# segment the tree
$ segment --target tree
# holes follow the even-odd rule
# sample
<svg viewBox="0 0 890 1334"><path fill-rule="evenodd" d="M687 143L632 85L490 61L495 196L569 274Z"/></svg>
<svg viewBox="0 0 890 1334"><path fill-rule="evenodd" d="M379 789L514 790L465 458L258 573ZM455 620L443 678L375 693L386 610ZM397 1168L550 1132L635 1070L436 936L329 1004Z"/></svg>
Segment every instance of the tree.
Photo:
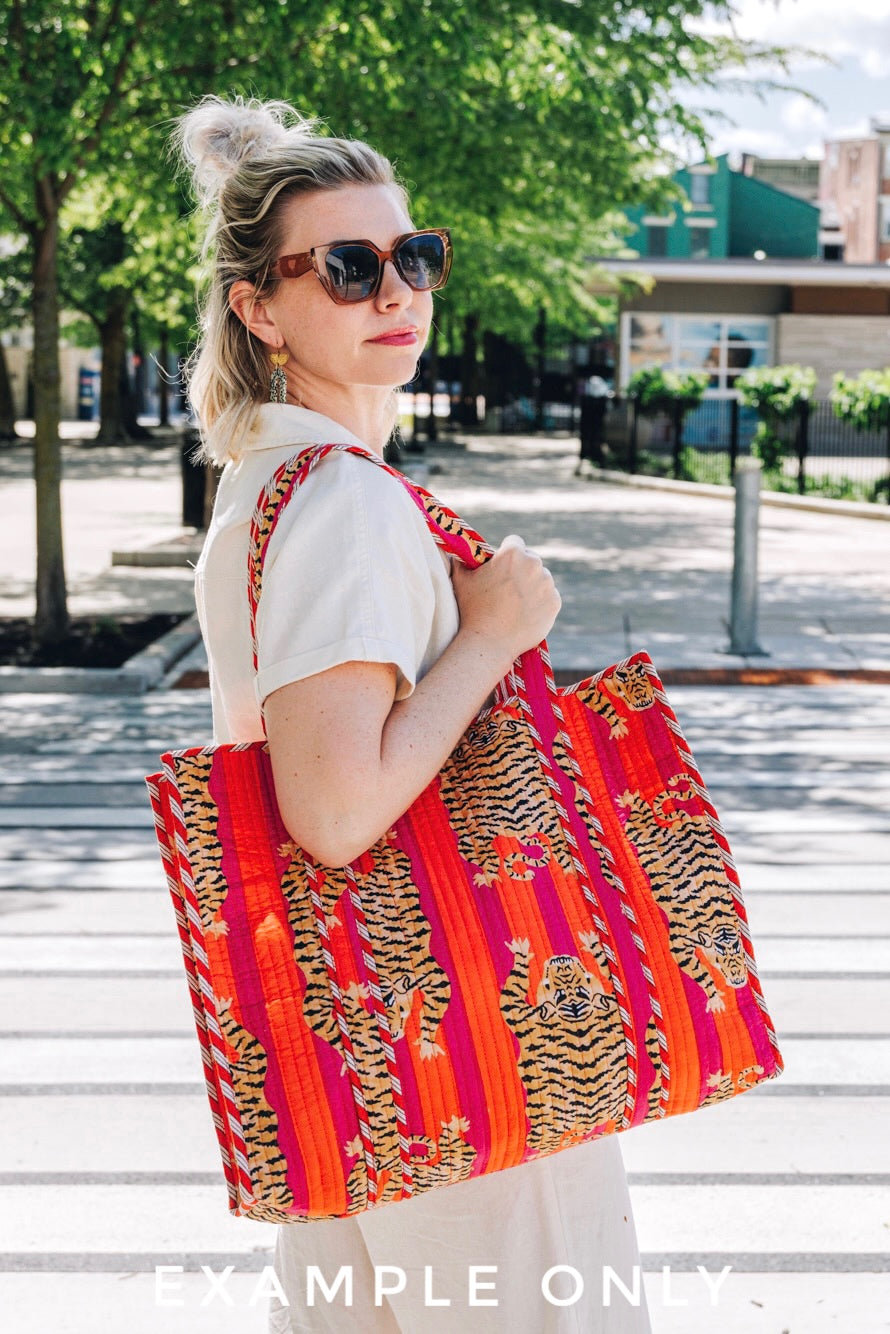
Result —
<svg viewBox="0 0 890 1334"><path fill-rule="evenodd" d="M25 317L28 295L27 256L20 245L0 257L0 331L20 327ZM15 427L16 417L12 386L4 347L0 341L0 443L13 443L19 440Z"/></svg>
<svg viewBox="0 0 890 1334"><path fill-rule="evenodd" d="M704 14L732 15L730 0L585 0L584 5L551 0L427 0L415 6L376 0L358 8L341 0L303 0L298 10L260 0L192 0L15 0L0 9L0 144L7 167L0 183L0 210L28 239L33 289L37 529L36 634L45 643L62 637L67 619L60 511L58 249L62 209L74 190L96 177L140 179L143 195L171 188L163 150L169 115L214 88L291 98L302 110L330 116L335 132L367 138L398 160L404 175L419 182L416 211L446 218L463 207L464 224L455 237L469 258L484 223L499 237L519 239L530 218L546 234L545 221L582 213L590 224L606 212L614 198L651 200L671 190L657 175L664 132L705 144L701 119L675 98L678 81L713 88L725 66L787 65L785 49L706 33L694 27ZM552 246L548 263L530 258L524 269L527 279L556 283L569 266ZM486 278L473 291L457 282L452 300L461 318L484 309Z"/></svg>

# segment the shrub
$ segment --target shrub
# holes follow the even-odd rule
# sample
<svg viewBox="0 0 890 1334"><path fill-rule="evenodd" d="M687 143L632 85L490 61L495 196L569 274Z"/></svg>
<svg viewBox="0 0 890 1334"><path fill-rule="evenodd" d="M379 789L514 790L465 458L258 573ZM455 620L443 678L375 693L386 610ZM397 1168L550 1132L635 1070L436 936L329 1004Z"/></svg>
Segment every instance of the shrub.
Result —
<svg viewBox="0 0 890 1334"><path fill-rule="evenodd" d="M788 444L780 433L780 428L798 415L802 403L812 398L815 391L817 378L814 368L792 364L783 366L753 368L742 373L735 382L741 404L755 408L761 419L752 441L752 451L761 459L766 470L779 469Z"/></svg>

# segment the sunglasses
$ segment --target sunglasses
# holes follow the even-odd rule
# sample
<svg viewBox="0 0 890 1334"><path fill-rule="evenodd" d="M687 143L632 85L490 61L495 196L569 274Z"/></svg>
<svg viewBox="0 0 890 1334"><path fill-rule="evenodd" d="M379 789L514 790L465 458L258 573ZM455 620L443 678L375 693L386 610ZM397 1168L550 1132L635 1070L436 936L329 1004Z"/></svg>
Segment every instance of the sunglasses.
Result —
<svg viewBox="0 0 890 1334"><path fill-rule="evenodd" d="M367 240L340 241L314 247L306 252L280 257L273 267L273 274L283 278L297 278L313 269L331 299L340 304L356 303L374 298L380 288L385 261L390 260L403 281L415 291L433 291L445 286L451 267L452 251L449 229L434 229L406 233L397 238L390 250L384 252Z"/></svg>

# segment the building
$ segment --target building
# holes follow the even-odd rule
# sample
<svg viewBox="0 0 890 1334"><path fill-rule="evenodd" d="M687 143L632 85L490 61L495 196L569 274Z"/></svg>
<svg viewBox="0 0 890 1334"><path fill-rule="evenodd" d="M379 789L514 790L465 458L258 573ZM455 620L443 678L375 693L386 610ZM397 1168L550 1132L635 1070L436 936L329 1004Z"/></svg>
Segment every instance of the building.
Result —
<svg viewBox="0 0 890 1334"><path fill-rule="evenodd" d="M745 153L740 155L738 169L743 175L752 177L785 193L794 195L814 205L818 205L820 184L820 160L804 158L767 158L753 154ZM734 166L732 154L729 165Z"/></svg>
<svg viewBox="0 0 890 1334"><path fill-rule="evenodd" d="M669 259L703 261L752 257L761 251L769 258L814 258L818 255L820 211L815 203L779 188L754 174L755 159L749 159L749 171L733 169L728 153L677 171L672 178L684 191L687 199L664 214L654 214L638 205L624 210L629 226L626 245L648 259Z"/></svg>
<svg viewBox="0 0 890 1334"><path fill-rule="evenodd" d="M653 365L683 370L706 369L712 375L707 397L732 398L735 377L750 366L795 363L813 366L818 375L818 397L827 397L835 371L857 374L863 369L890 366L890 264L853 265L817 259L803 260L761 259L681 260L661 257L656 259L599 258L592 262L609 275L646 274L655 281L651 289L621 300L615 388L620 392L636 369Z"/></svg>
<svg viewBox="0 0 890 1334"><path fill-rule="evenodd" d="M821 165L819 193L822 216L820 235L821 252L825 258L841 259L847 263L866 264L890 261L890 122L871 119L871 134L861 139L825 140L825 155Z"/></svg>

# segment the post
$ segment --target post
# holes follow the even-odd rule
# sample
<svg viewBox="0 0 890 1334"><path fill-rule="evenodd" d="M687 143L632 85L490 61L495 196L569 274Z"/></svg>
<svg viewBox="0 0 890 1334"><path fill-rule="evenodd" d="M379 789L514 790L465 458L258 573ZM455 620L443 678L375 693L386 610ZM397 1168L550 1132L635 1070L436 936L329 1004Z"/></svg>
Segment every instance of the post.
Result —
<svg viewBox="0 0 890 1334"><path fill-rule="evenodd" d="M730 427L729 462L730 484L734 483L739 450L739 399L735 396L730 402Z"/></svg>
<svg viewBox="0 0 890 1334"><path fill-rule="evenodd" d="M671 405L672 443L672 472L675 479L680 479L680 456L682 445L682 434L684 411L684 407L679 399L674 399Z"/></svg>
<svg viewBox="0 0 890 1334"><path fill-rule="evenodd" d="M628 466L629 473L636 474L638 462L638 400L630 397L628 404L630 415L630 432Z"/></svg>
<svg viewBox="0 0 890 1334"><path fill-rule="evenodd" d="M734 559L732 580L729 653L744 656L770 656L757 643L757 560L761 463L759 459L745 456L737 460L735 481Z"/></svg>
<svg viewBox="0 0 890 1334"><path fill-rule="evenodd" d="M535 431L542 431L544 427L544 381L546 370L546 339L547 319L545 307L539 307L538 317L533 334L536 350L535 399Z"/></svg>
<svg viewBox="0 0 890 1334"><path fill-rule="evenodd" d="M809 399L804 399L799 403L796 445L796 450L798 458L798 493L801 495L805 494L806 486L806 462L808 454L809 436Z"/></svg>

